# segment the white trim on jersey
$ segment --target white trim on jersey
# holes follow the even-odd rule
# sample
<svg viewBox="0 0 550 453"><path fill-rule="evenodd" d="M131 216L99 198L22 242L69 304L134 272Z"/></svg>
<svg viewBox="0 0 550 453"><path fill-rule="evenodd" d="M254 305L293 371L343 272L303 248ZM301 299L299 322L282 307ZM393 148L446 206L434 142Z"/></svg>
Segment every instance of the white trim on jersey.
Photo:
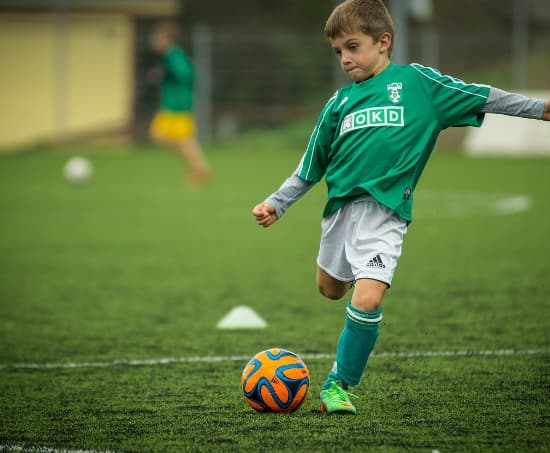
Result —
<svg viewBox="0 0 550 453"><path fill-rule="evenodd" d="M303 156L298 168L296 172L298 174L302 171L306 156L311 146L312 151L311 156L306 174L304 180L308 178L312 163L313 159L313 155L318 136L319 135L320 125L323 123L330 106L337 99L337 91L327 102L323 110L323 114L320 120L314 129L311 137L306 151Z"/></svg>
<svg viewBox="0 0 550 453"><path fill-rule="evenodd" d="M461 80L448 76L443 75L438 71L433 68L429 67L423 66L417 63L412 63L410 66L423 76L447 88L452 89L468 94L480 97L487 100L488 96L464 90L458 87L447 84L435 78L431 77L423 72L420 68L423 68L429 70L442 77L446 77L450 79L453 83L460 84L465 86L469 85L481 87L489 87L488 85L478 84L468 84Z"/></svg>

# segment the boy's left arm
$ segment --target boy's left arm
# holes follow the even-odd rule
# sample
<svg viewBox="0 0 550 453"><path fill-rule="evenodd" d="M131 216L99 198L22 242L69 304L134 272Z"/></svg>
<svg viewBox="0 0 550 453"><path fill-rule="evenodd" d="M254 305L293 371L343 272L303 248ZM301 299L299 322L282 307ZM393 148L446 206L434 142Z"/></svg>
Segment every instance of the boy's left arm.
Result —
<svg viewBox="0 0 550 453"><path fill-rule="evenodd" d="M487 102L482 111L485 113L493 113L533 119L550 120L550 99L545 100L539 99L534 99L520 94L507 92L491 86Z"/></svg>

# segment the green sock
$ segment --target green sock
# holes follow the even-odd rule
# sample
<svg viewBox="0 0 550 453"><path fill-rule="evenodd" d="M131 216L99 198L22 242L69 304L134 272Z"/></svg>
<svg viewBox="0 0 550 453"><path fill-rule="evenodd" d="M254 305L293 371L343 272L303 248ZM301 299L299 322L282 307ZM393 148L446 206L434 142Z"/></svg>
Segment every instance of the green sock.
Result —
<svg viewBox="0 0 550 453"><path fill-rule="evenodd" d="M382 318L382 308L373 312L366 312L353 307L350 301L347 308L345 325L338 342L337 349L336 360L322 389L328 389L331 381L339 381L346 390L350 386L354 386L358 385L367 363L368 358L375 345L379 332L379 324Z"/></svg>

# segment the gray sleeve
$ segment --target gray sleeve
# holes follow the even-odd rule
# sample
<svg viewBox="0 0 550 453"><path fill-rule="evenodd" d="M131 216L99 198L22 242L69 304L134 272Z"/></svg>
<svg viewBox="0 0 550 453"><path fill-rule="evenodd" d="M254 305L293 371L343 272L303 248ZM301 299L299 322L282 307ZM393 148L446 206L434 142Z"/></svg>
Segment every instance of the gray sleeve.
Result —
<svg viewBox="0 0 550 453"><path fill-rule="evenodd" d="M544 100L530 98L521 94L511 93L492 87L491 87L486 105L481 112L486 113L492 113L534 119L542 119L544 108Z"/></svg>
<svg viewBox="0 0 550 453"><path fill-rule="evenodd" d="M294 174L283 183L279 189L268 197L264 202L271 205L275 208L277 216L280 219L289 207L306 193L314 184L306 181Z"/></svg>

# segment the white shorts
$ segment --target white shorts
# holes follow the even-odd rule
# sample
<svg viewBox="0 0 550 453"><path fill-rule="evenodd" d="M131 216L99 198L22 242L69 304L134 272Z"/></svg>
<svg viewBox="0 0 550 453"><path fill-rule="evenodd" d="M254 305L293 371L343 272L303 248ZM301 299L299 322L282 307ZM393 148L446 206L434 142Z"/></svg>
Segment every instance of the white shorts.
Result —
<svg viewBox="0 0 550 453"><path fill-rule="evenodd" d="M390 285L401 253L403 238L407 231L407 222L396 215L393 211L377 202L373 197L367 196L354 201L322 220L322 233L319 253L317 261L318 266L328 274L339 281L349 282L365 278L378 280Z"/></svg>

